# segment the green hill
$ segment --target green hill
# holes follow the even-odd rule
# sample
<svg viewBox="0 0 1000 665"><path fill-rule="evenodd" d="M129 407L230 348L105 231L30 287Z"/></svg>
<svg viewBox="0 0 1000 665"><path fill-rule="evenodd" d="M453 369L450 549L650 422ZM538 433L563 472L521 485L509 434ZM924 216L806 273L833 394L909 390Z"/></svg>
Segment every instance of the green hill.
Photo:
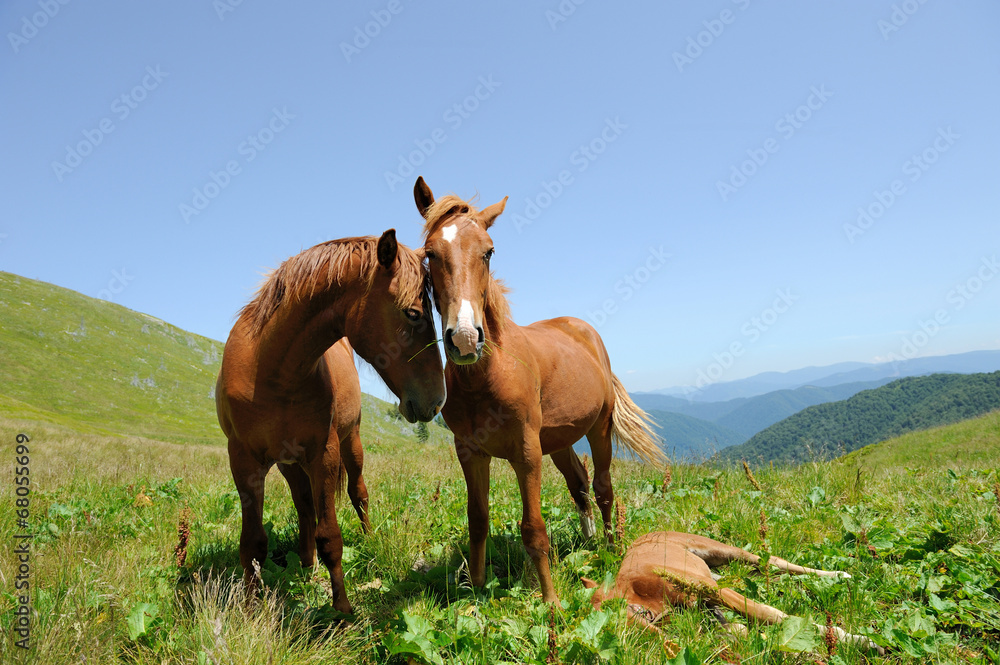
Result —
<svg viewBox="0 0 1000 665"><path fill-rule="evenodd" d="M1000 371L988 374L955 375L942 374L902 379L878 388L861 392L846 400L812 406L760 432L745 443L722 451L719 456L722 460L732 461L746 459L792 463L832 458L868 445L910 432L956 422L977 416L1000 407Z"/></svg>
<svg viewBox="0 0 1000 665"><path fill-rule="evenodd" d="M8 419L48 422L84 433L138 436L170 442L225 443L215 413L214 388L224 344L190 333L148 315L53 285L0 271L0 415ZM363 433L387 437L413 437L415 428L393 414L390 404L365 394ZM444 438L442 427L429 425L430 432Z"/></svg>
<svg viewBox="0 0 1000 665"><path fill-rule="evenodd" d="M910 433L856 450L836 460L837 463L868 468L909 468L942 469L958 464L969 467L994 464L1000 447L1000 409L968 420Z"/></svg>
<svg viewBox="0 0 1000 665"><path fill-rule="evenodd" d="M755 397L738 400L740 404L713 422L743 435L741 443L766 428L810 406L846 399L864 390L875 388L889 383L891 378L877 381L848 383L829 387L803 386L798 388L776 391Z"/></svg>

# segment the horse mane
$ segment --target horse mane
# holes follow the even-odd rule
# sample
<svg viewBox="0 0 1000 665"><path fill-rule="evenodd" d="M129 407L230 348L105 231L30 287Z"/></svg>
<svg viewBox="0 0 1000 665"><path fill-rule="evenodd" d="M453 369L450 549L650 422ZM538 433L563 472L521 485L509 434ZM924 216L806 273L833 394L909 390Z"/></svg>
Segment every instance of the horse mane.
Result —
<svg viewBox="0 0 1000 665"><path fill-rule="evenodd" d="M443 226L444 222L456 215L468 215L473 216L480 211L472 203L452 194L449 194L436 199L424 213L425 223L423 229L423 236L425 240L436 232ZM502 332L510 318L510 307L506 295L509 291L502 280L497 279L491 271L486 293L484 314L491 329L499 333Z"/></svg>
<svg viewBox="0 0 1000 665"><path fill-rule="evenodd" d="M249 322L251 335L257 338L282 304L299 302L334 286L344 286L344 276L354 266L367 294L380 267L377 256L378 237L367 236L331 240L311 247L285 260L275 269L266 274L255 297L240 310L238 317ZM403 309L424 294L429 294L429 280L420 254L398 243L399 270L396 276L398 289L395 304Z"/></svg>

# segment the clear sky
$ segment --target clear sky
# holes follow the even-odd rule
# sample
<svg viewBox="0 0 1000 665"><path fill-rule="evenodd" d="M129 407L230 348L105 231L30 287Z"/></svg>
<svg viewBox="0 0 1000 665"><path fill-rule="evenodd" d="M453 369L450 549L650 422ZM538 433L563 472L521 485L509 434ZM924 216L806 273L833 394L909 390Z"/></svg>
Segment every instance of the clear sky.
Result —
<svg viewBox="0 0 1000 665"><path fill-rule="evenodd" d="M617 371L630 390L647 390L814 365L1000 348L1000 233L1000 39L1000 5L991 1L663 2L420 3L401 0L343 3L210 0L152 3L13 0L0 4L0 268L107 299L223 341L238 309L251 297L263 271L318 241L397 228L402 242L418 245L420 222L410 191L418 174L439 194L450 192L488 204L510 195L507 211L494 226L494 269L512 288L513 315L520 324L564 314L597 324ZM381 394L369 375L364 388Z"/></svg>

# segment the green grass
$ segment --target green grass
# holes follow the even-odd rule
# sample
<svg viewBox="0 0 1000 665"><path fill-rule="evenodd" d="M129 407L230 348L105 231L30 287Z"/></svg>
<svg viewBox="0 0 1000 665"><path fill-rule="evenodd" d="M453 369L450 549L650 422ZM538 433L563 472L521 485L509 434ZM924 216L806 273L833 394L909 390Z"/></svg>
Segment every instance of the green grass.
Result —
<svg viewBox="0 0 1000 665"><path fill-rule="evenodd" d="M925 468L940 468L960 464L981 463L993 458L1000 443L1000 410L951 425L909 433L874 446L867 446L840 458L841 463L862 465L870 467Z"/></svg>
<svg viewBox="0 0 1000 665"><path fill-rule="evenodd" d="M0 661L9 663L133 663L403 663L407 662L544 663L548 653L548 608L541 602L519 540L520 501L511 471L496 460L491 500L490 581L485 592L467 589L460 571L466 546L465 486L451 447L440 443L420 444L414 439L366 439L366 475L371 492L374 534L363 536L346 500L339 511L346 542L346 581L358 614L353 624L339 624L330 604L328 575L322 567L306 571L297 566L295 513L284 482L276 472L267 478L266 517L273 539L264 574L267 591L257 606L247 609L237 596L239 508L221 447L75 433L57 426L0 420L0 440L9 452L18 431L31 435L34 609L33 650L24 654L7 631L0 642ZM980 426L985 435L971 442L946 427L936 437L940 445L978 451L975 458L949 458L948 464L907 471L885 459L875 466L856 458L797 467L754 470L762 491L754 490L742 473L678 464L664 493L660 475L631 462L615 462L612 473L627 514L626 542L655 528L699 533L817 567L850 571L853 579L837 580L771 575L769 580L743 567L731 566L721 582L791 613L824 623L827 609L840 626L871 635L891 650L884 662L984 662L987 647L1000 641L1000 514L993 491L1000 454L997 438ZM600 580L618 568L620 551L581 539L577 517L560 476L546 465L542 505L553 543L554 579L564 605L555 612L554 631L559 662L601 662L600 649L616 664L664 662L669 644L626 623L620 602L595 613L578 580L583 574ZM663 628L670 641L706 663L737 657L743 662L800 662L799 654L780 651L781 627L756 627L731 643L704 609L675 610ZM0 568L8 578L0 605L0 621L9 626L15 602L8 590L15 560L7 546L0 555ZM191 509L191 537L185 566L176 567L177 519L184 508ZM11 544L17 531L11 510L0 512L0 541ZM861 653L843 646L831 662L865 662ZM4 483L0 504L13 505L13 486ZM12 452L0 465L2 476L12 478ZM768 532L760 539L761 513Z"/></svg>

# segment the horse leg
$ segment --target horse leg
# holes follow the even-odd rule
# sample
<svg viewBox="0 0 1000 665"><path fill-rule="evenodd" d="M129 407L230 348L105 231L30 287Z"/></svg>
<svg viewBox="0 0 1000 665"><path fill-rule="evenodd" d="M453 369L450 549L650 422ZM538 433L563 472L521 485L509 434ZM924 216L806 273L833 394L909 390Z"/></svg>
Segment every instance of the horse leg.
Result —
<svg viewBox="0 0 1000 665"><path fill-rule="evenodd" d="M355 423L349 436L341 442L341 454L343 463L347 473L347 486L349 497L360 520L363 533L367 534L371 532L368 507L369 503L368 491L362 474L364 459L364 455L359 430L359 424Z"/></svg>
<svg viewBox="0 0 1000 665"><path fill-rule="evenodd" d="M550 570L548 558L550 545L545 523L541 515L540 496L542 457L540 444L536 433L533 441L525 440L523 459L510 461L517 477L523 506L521 525L522 541L536 568L544 602L557 603L558 598L555 592Z"/></svg>
<svg viewBox="0 0 1000 665"><path fill-rule="evenodd" d="M473 452L467 448L460 448L458 454L467 486L468 499L467 510L470 540L469 563L470 580L474 587L482 587L485 583L485 570L486 542L489 530L489 493L491 457Z"/></svg>
<svg viewBox="0 0 1000 665"><path fill-rule="evenodd" d="M230 438L228 445L229 458L231 470L240 500L242 512L242 522L239 551L241 563L244 569L244 588L249 593L259 588L260 579L254 569L254 562L261 567L266 559L268 540L263 525L262 515L265 480L268 468L258 463L245 449L239 441Z"/></svg>
<svg viewBox="0 0 1000 665"><path fill-rule="evenodd" d="M610 469L613 454L610 430L611 426L610 414L605 418L598 422L587 435L591 448L594 465L593 487L597 504L601 512L606 536L609 542L613 542L615 532L614 521L614 493L611 480Z"/></svg>
<svg viewBox="0 0 1000 665"><path fill-rule="evenodd" d="M555 465L565 478L570 493L577 507L580 517L581 530L585 538L589 539L594 537L596 530L590 498L586 471L574 450L570 447L553 453L550 456Z"/></svg>
<svg viewBox="0 0 1000 665"><path fill-rule="evenodd" d="M299 526L299 557L304 568L311 568L315 562L315 541L317 520L310 479L304 469L297 464L284 464L279 463L278 468L287 481L298 516Z"/></svg>
<svg viewBox="0 0 1000 665"><path fill-rule="evenodd" d="M331 591L334 608L346 614L353 614L353 608L348 600L344 586L344 574L342 565L343 547L343 537L337 521L335 500L339 489L340 457L339 442L332 435L325 451L314 459L310 469L310 476L318 518L316 534L316 545L321 560L329 571L331 580Z"/></svg>

